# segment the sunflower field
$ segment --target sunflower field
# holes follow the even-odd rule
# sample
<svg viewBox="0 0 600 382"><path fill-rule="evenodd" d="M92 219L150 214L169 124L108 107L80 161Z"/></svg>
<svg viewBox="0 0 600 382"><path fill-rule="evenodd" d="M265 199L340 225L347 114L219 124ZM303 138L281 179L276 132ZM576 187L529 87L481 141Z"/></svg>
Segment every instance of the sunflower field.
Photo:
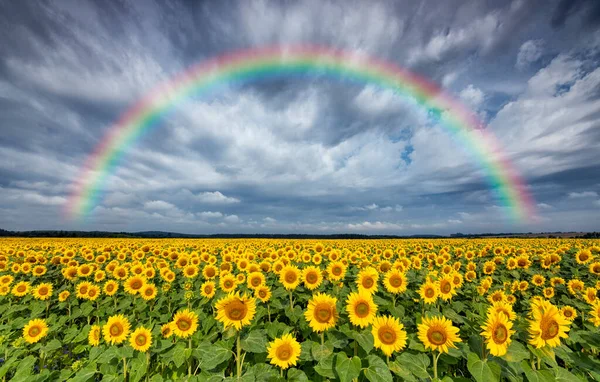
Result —
<svg viewBox="0 0 600 382"><path fill-rule="evenodd" d="M600 242L591 240L561 239L309 240L227 239L155 239L1 239L0 252L0 379L15 381L312 381L501 381L600 381Z"/></svg>

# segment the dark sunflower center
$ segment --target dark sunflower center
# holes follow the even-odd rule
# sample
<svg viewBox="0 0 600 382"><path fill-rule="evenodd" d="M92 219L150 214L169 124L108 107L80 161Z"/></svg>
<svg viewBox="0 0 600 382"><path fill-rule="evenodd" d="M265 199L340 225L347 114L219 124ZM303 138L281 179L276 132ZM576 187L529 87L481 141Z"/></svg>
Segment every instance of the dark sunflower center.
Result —
<svg viewBox="0 0 600 382"><path fill-rule="evenodd" d="M429 328L428 337L429 341L435 345L439 346L445 344L446 340L446 334L438 329L434 328L430 329Z"/></svg>
<svg viewBox="0 0 600 382"><path fill-rule="evenodd" d="M17 291L20 293L25 292L26 288L25 286L21 285L17 287Z"/></svg>
<svg viewBox="0 0 600 382"><path fill-rule="evenodd" d="M340 276L342 274L342 270L341 267L337 266L332 268L332 273L336 276Z"/></svg>
<svg viewBox="0 0 600 382"><path fill-rule="evenodd" d="M285 273L285 281L288 283L293 283L296 281L297 277L295 273L296 272L290 271Z"/></svg>
<svg viewBox="0 0 600 382"><path fill-rule="evenodd" d="M555 338L558 335L559 331L559 326L557 322L553 319L549 318L550 319L542 320L541 325L542 333L541 335L542 339L547 340Z"/></svg>
<svg viewBox="0 0 600 382"><path fill-rule="evenodd" d="M141 281L137 280L134 280L131 284L132 289L140 289L142 285Z"/></svg>
<svg viewBox="0 0 600 382"><path fill-rule="evenodd" d="M251 284L255 287L259 286L261 282L261 280L257 277L256 277L251 280Z"/></svg>
<svg viewBox="0 0 600 382"><path fill-rule="evenodd" d="M372 277L368 276L367 276L363 279L362 283L363 287L367 288L371 288L374 284L374 281Z"/></svg>
<svg viewBox="0 0 600 382"><path fill-rule="evenodd" d="M440 289L444 294L450 293L451 289L451 284L445 280L441 282Z"/></svg>
<svg viewBox="0 0 600 382"><path fill-rule="evenodd" d="M111 324L110 331L111 335L116 336L118 336L122 334L123 332L123 326L122 328L121 324L113 324L112 326Z"/></svg>
<svg viewBox="0 0 600 382"><path fill-rule="evenodd" d="M367 316L370 312L369 304L367 302L361 301L355 307L355 313L358 317L363 318Z"/></svg>
<svg viewBox="0 0 600 382"><path fill-rule="evenodd" d="M385 327L381 327L378 331L378 336L380 341L386 345L390 345L395 343L397 336L396 337L396 332L389 327L383 326Z"/></svg>
<svg viewBox="0 0 600 382"><path fill-rule="evenodd" d="M402 286L403 282L403 281L401 277L397 275L393 275L390 279L389 281L391 286L395 288L398 288Z"/></svg>
<svg viewBox="0 0 600 382"><path fill-rule="evenodd" d="M212 293L212 286L206 286L204 290L205 294L209 294Z"/></svg>
<svg viewBox="0 0 600 382"><path fill-rule="evenodd" d="M235 321L239 321L244 319L248 312L248 308L243 302L239 301L232 301L226 308L226 313L229 319Z"/></svg>
<svg viewBox="0 0 600 382"><path fill-rule="evenodd" d="M276 352L277 356L278 359L282 361L286 361L290 359L293 353L293 350L290 345L286 344L284 344L279 347Z"/></svg>
<svg viewBox="0 0 600 382"><path fill-rule="evenodd" d="M267 294L265 290L260 290L259 293L258 292L260 298L266 298Z"/></svg>
<svg viewBox="0 0 600 382"><path fill-rule="evenodd" d="M187 331L188 330L191 328L191 323L188 319L184 318L180 318L176 323L177 326L179 330L183 331Z"/></svg>
<svg viewBox="0 0 600 382"><path fill-rule="evenodd" d="M47 287L43 287L39 289L38 293L43 296L47 295L48 293L48 289Z"/></svg>
<svg viewBox="0 0 600 382"><path fill-rule="evenodd" d="M315 307L315 319L320 323L328 323L330 320L333 314L331 307L327 304L320 304Z"/></svg>
<svg viewBox="0 0 600 382"><path fill-rule="evenodd" d="M41 332L41 330L38 326L34 326L30 328L28 332L29 336L34 337L38 336Z"/></svg>
<svg viewBox="0 0 600 382"><path fill-rule="evenodd" d="M498 325L494 328L493 335L493 339L496 344L502 344L507 340L508 334L507 328L502 324L496 324Z"/></svg>
<svg viewBox="0 0 600 382"><path fill-rule="evenodd" d="M227 280L224 282L224 286L227 288L231 288L233 286L233 282L229 280Z"/></svg>
<svg viewBox="0 0 600 382"><path fill-rule="evenodd" d="M424 293L427 298L433 298L435 294L435 290L433 288L429 287L425 290L425 293Z"/></svg>
<svg viewBox="0 0 600 382"><path fill-rule="evenodd" d="M317 282L318 278L317 274L314 272L309 272L306 277L306 281L307 279L308 283L313 284Z"/></svg>
<svg viewBox="0 0 600 382"><path fill-rule="evenodd" d="M135 341L138 346L142 346L146 344L147 343L147 339L145 335L143 334L138 334L140 335L136 336Z"/></svg>
<svg viewBox="0 0 600 382"><path fill-rule="evenodd" d="M211 268L208 268L206 272L206 275L209 277L213 277L215 274L215 270Z"/></svg>

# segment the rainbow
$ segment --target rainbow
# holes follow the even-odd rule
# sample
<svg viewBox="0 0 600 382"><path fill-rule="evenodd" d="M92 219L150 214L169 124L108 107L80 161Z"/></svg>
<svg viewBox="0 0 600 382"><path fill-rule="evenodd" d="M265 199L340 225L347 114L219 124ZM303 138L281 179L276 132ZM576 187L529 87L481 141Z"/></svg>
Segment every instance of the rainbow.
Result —
<svg viewBox="0 0 600 382"><path fill-rule="evenodd" d="M72 191L65 205L65 211L70 218L81 218L87 216L96 206L108 177L115 171L123 156L140 138L158 124L166 112L192 96L201 95L221 85L254 81L266 78L314 75L370 84L393 91L408 97L437 117L445 130L453 137L458 139L481 167L487 180L511 219L516 222L526 221L533 216L533 201L520 177L501 150L496 140L490 132L484 129L482 123L473 112L429 80L396 65L354 53L318 46L276 46L238 51L211 59L195 65L156 87L123 114L88 157L73 185Z"/></svg>

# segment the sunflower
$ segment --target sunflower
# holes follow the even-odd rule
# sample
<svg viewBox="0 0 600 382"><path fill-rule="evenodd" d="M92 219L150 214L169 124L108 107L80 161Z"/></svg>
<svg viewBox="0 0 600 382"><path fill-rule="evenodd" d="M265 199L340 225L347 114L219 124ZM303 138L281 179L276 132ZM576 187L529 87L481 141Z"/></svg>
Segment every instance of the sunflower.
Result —
<svg viewBox="0 0 600 382"><path fill-rule="evenodd" d="M420 296L423 301L427 304L431 304L435 303L437 299L439 294L438 288L438 284L429 280L421 286L419 292Z"/></svg>
<svg viewBox="0 0 600 382"><path fill-rule="evenodd" d="M323 280L323 277L320 269L314 266L309 266L304 268L302 272L302 279L305 287L310 290L314 290L320 286Z"/></svg>
<svg viewBox="0 0 600 382"><path fill-rule="evenodd" d="M331 328L334 326L338 318L338 314L336 308L337 299L326 294L320 293L316 293L311 299L304 315L310 326L315 332L322 332Z"/></svg>
<svg viewBox="0 0 600 382"><path fill-rule="evenodd" d="M200 292L202 296L207 298L210 299L215 295L216 290L215 283L212 281L207 281L202 284L200 288Z"/></svg>
<svg viewBox="0 0 600 382"><path fill-rule="evenodd" d="M84 281L77 284L75 288L76 290L76 297L80 299L87 299L87 293L89 288L92 284L88 281Z"/></svg>
<svg viewBox="0 0 600 382"><path fill-rule="evenodd" d="M91 346L98 346L100 343L101 333L101 329L99 325L93 325L90 330L88 334L88 341Z"/></svg>
<svg viewBox="0 0 600 382"><path fill-rule="evenodd" d="M145 278L141 276L136 275L130 277L126 280L124 284L124 288L126 292L132 295L134 295L138 294L145 284L146 282Z"/></svg>
<svg viewBox="0 0 600 382"><path fill-rule="evenodd" d="M157 288L154 284L150 283L146 283L139 292L141 296L144 300L149 301L155 298L157 294Z"/></svg>
<svg viewBox="0 0 600 382"><path fill-rule="evenodd" d="M425 347L434 351L437 350L444 353L448 353L449 348L456 348L455 343L460 342L460 339L458 335L459 329L453 326L451 321L443 317L428 317L423 318L422 323L418 325L418 337Z"/></svg>
<svg viewBox="0 0 600 382"><path fill-rule="evenodd" d="M256 289L255 288L254 295L256 299L257 297L260 301L264 302L268 302L270 299L272 295L271 291L269 287L265 285L263 285Z"/></svg>
<svg viewBox="0 0 600 382"><path fill-rule="evenodd" d="M100 295L100 289L97 285L93 284L92 283L89 287L85 298L91 301L95 301Z"/></svg>
<svg viewBox="0 0 600 382"><path fill-rule="evenodd" d="M600 274L600 262L597 261L592 263L589 266L589 272L595 275L599 276Z"/></svg>
<svg viewBox="0 0 600 382"><path fill-rule="evenodd" d="M48 334L48 327L44 319L33 319L26 324L23 329L23 337L25 341L32 344L37 342Z"/></svg>
<svg viewBox="0 0 600 382"><path fill-rule="evenodd" d="M589 287L585 289L584 295L584 299L588 304L592 305L598 300L597 295L597 289L592 287Z"/></svg>
<svg viewBox="0 0 600 382"><path fill-rule="evenodd" d="M256 299L246 294L242 295L238 292L236 293L230 293L218 301L215 306L217 310L217 320L223 323L224 327L227 328L231 326L240 331L245 326L250 325L253 318L256 312Z"/></svg>
<svg viewBox="0 0 600 382"><path fill-rule="evenodd" d="M52 284L48 283L42 283L35 287L34 286L33 291L32 293L34 297L35 298L39 300L47 300L52 296L53 288Z"/></svg>
<svg viewBox="0 0 600 382"><path fill-rule="evenodd" d="M174 322L169 322L169 323L163 324L161 327L161 333L163 337L164 338L168 338L172 336L174 332L173 329Z"/></svg>
<svg viewBox="0 0 600 382"><path fill-rule="evenodd" d="M26 295L29 292L30 288L30 283L28 282L22 281L15 284L16 285L12 288L11 292L14 296L18 297L22 297Z"/></svg>
<svg viewBox="0 0 600 382"><path fill-rule="evenodd" d="M108 280L104 285L103 289L104 293L108 296L112 296L117 293L119 286L117 282L113 280Z"/></svg>
<svg viewBox="0 0 600 382"><path fill-rule="evenodd" d="M236 289L237 285L237 281L235 277L231 274L221 275L219 282L220 287L225 293L229 293L234 291Z"/></svg>
<svg viewBox="0 0 600 382"><path fill-rule="evenodd" d="M265 284L267 282L263 273L259 271L256 271L249 274L247 280L247 284L248 288L253 290Z"/></svg>
<svg viewBox="0 0 600 382"><path fill-rule="evenodd" d="M540 287L544 285L546 280L545 277L539 274L535 274L532 279L532 283L535 285Z"/></svg>
<svg viewBox="0 0 600 382"><path fill-rule="evenodd" d="M576 295L582 292L583 292L585 286L583 282L581 280L577 279L571 279L567 284L568 289L569 291L572 295Z"/></svg>
<svg viewBox="0 0 600 382"><path fill-rule="evenodd" d="M377 306L373 301L371 294L360 290L358 293L354 292L349 295L347 299L346 310L348 313L350 321L353 325L363 328L367 327L374 319L377 311Z"/></svg>
<svg viewBox="0 0 600 382"><path fill-rule="evenodd" d="M578 315L576 309L570 306L565 306L560 309L560 311L563 317L572 322L573 322Z"/></svg>
<svg viewBox="0 0 600 382"><path fill-rule="evenodd" d="M270 363L279 367L282 369L286 369L291 366L295 366L301 353L301 347L295 338L293 338L291 334L286 334L281 337L276 339L268 344L267 350L268 354L266 357L270 359Z"/></svg>
<svg viewBox="0 0 600 382"><path fill-rule="evenodd" d="M585 249L587 250L580 250L576 255L576 262L579 264L585 264L589 262L593 259L593 257L590 250Z"/></svg>
<svg viewBox="0 0 600 382"><path fill-rule="evenodd" d="M543 294L545 298L549 299L553 297L554 297L555 291L553 287L547 287L543 289Z"/></svg>
<svg viewBox="0 0 600 382"><path fill-rule="evenodd" d="M296 266L292 265L285 265L281 270L279 274L279 280L287 290L294 290L298 285L300 281L300 271Z"/></svg>
<svg viewBox="0 0 600 382"><path fill-rule="evenodd" d="M123 315L115 315L109 317L107 323L103 328L103 335L106 342L112 344L119 344L123 342L127 339L130 329L130 324L128 319Z"/></svg>
<svg viewBox="0 0 600 382"><path fill-rule="evenodd" d="M390 316L384 316L382 317L375 317L373 321L372 332L374 339L374 347L381 350L387 357L391 356L393 352L399 351L405 347L407 342L407 334L402 323L397 318Z"/></svg>
<svg viewBox="0 0 600 382"><path fill-rule="evenodd" d="M568 338L567 332L570 330L569 326L571 322L562 316L557 308L548 301L540 300L534 306L532 303L532 315L533 319L529 321L529 330L530 338L529 343L537 348L541 348L545 346L556 347L560 345L560 338Z"/></svg>
<svg viewBox="0 0 600 382"><path fill-rule="evenodd" d="M329 280L334 281L338 281L342 280L345 276L346 272L346 267L342 262L338 261L332 261L334 262L330 262L327 268L327 272Z"/></svg>
<svg viewBox="0 0 600 382"><path fill-rule="evenodd" d="M182 338L186 338L190 336L195 333L198 327L198 315L194 312L186 309L176 313L172 322L172 329L175 335Z"/></svg>
<svg viewBox="0 0 600 382"><path fill-rule="evenodd" d="M59 302L63 302L67 300L70 295L70 292L67 290L63 290L65 291L60 292L58 296L59 298Z"/></svg>
<svg viewBox="0 0 600 382"><path fill-rule="evenodd" d="M152 343L152 337L151 332L149 329L142 327L137 327L131 334L129 341L130 344L133 349L138 351L145 352L149 349Z"/></svg>
<svg viewBox="0 0 600 382"><path fill-rule="evenodd" d="M384 285L387 291L394 294L399 294L405 292L407 289L407 279L405 274L396 269L392 269L385 274L384 281Z"/></svg>
<svg viewBox="0 0 600 382"><path fill-rule="evenodd" d="M377 270L371 267L366 268L361 270L357 276L356 283L359 290L363 290L371 294L376 292L378 288L378 282L379 274Z"/></svg>
<svg viewBox="0 0 600 382"><path fill-rule="evenodd" d="M447 301L451 299L456 293L455 288L453 282L453 276L445 276L438 281L438 289L439 295L442 300Z"/></svg>
<svg viewBox="0 0 600 382"><path fill-rule="evenodd" d="M594 326L599 327L600 327L600 302L596 302L592 307L591 311L589 312L590 316L589 321L593 323Z"/></svg>
<svg viewBox="0 0 600 382"><path fill-rule="evenodd" d="M501 313L488 314L485 324L480 328L484 330L481 334L486 340L487 348L493 356L502 356L507 353L507 349L511 342L510 336L516 332L511 330L513 325L512 323L505 314L500 312Z"/></svg>

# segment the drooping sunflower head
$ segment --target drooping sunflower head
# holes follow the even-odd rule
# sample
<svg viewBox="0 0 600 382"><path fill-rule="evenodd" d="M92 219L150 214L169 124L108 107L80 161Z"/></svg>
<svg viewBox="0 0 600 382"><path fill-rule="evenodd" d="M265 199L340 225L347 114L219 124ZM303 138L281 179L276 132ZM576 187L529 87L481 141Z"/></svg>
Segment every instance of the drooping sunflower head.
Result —
<svg viewBox="0 0 600 382"><path fill-rule="evenodd" d="M314 266L309 266L304 268L302 274L302 279L305 287L310 290L313 290L319 287L323 281L323 277L320 269Z"/></svg>
<svg viewBox="0 0 600 382"><path fill-rule="evenodd" d="M152 338L151 331L144 327L137 327L131 334L129 341L130 344L133 349L138 351L145 352L149 349L152 343Z"/></svg>
<svg viewBox="0 0 600 382"><path fill-rule="evenodd" d="M267 350L268 354L267 357L271 360L270 363L286 370L288 367L296 365L297 362L301 353L301 347L295 338L293 338L291 334L286 334L269 343Z"/></svg>
<svg viewBox="0 0 600 382"><path fill-rule="evenodd" d="M487 349L490 350L490 353L495 356L502 356L506 354L511 341L511 335L515 333L515 331L511 330L513 325L511 321L508 320L508 316L501 312L499 313L488 313L486 323L481 327L483 330L482 334L485 339Z"/></svg>
<svg viewBox="0 0 600 382"><path fill-rule="evenodd" d="M245 294L241 296L239 292L235 294L231 293L218 301L215 306L217 313L217 320L223 323L224 327L227 328L231 326L240 331L244 326L250 325L253 318L256 312L256 302L255 298Z"/></svg>
<svg viewBox="0 0 600 382"><path fill-rule="evenodd" d="M432 350L437 350L444 353L448 352L449 348L456 348L455 342L456 343L461 341L458 335L459 329L453 326L451 321L443 317L427 317L422 319L422 323L418 325L418 337L425 347Z"/></svg>
<svg viewBox="0 0 600 382"><path fill-rule="evenodd" d="M194 312L186 309L176 313L172 322L172 328L175 335L182 338L186 338L190 336L195 333L198 327L198 315Z"/></svg>
<svg viewBox="0 0 600 382"><path fill-rule="evenodd" d="M294 290L298 285L300 281L300 271L296 266L292 265L285 265L281 270L279 274L279 280L287 290Z"/></svg>
<svg viewBox="0 0 600 382"><path fill-rule="evenodd" d="M310 326L315 332L321 332L332 328L335 324L338 318L338 314L336 308L337 299L326 294L320 293L316 293L309 301L308 307L304 315Z"/></svg>
<svg viewBox="0 0 600 382"><path fill-rule="evenodd" d="M399 294L405 292L407 289L407 279L404 273L401 272L397 269L392 269L385 274L384 281L384 285L387 291L394 294Z"/></svg>
<svg viewBox="0 0 600 382"><path fill-rule="evenodd" d="M103 328L103 333L105 341L110 344L119 344L125 341L130 331L130 324L128 319L123 315L113 315L115 316L110 316L107 322Z"/></svg>
<svg viewBox="0 0 600 382"><path fill-rule="evenodd" d="M346 310L349 316L350 322L354 325L364 328L371 324L375 317L377 310L377 306L373 300L372 295L363 291L359 291L358 293L354 292L347 297Z"/></svg>
<svg viewBox="0 0 600 382"><path fill-rule="evenodd" d="M37 342L47 335L48 331L48 327L44 319L33 319L26 324L23 329L23 337L27 343L35 343Z"/></svg>
<svg viewBox="0 0 600 382"><path fill-rule="evenodd" d="M392 355L392 353L399 351L405 347L407 342L407 334L402 323L401 324L397 318L390 316L385 316L381 317L375 317L373 321L372 332L374 339L374 347L381 350L388 357Z"/></svg>

